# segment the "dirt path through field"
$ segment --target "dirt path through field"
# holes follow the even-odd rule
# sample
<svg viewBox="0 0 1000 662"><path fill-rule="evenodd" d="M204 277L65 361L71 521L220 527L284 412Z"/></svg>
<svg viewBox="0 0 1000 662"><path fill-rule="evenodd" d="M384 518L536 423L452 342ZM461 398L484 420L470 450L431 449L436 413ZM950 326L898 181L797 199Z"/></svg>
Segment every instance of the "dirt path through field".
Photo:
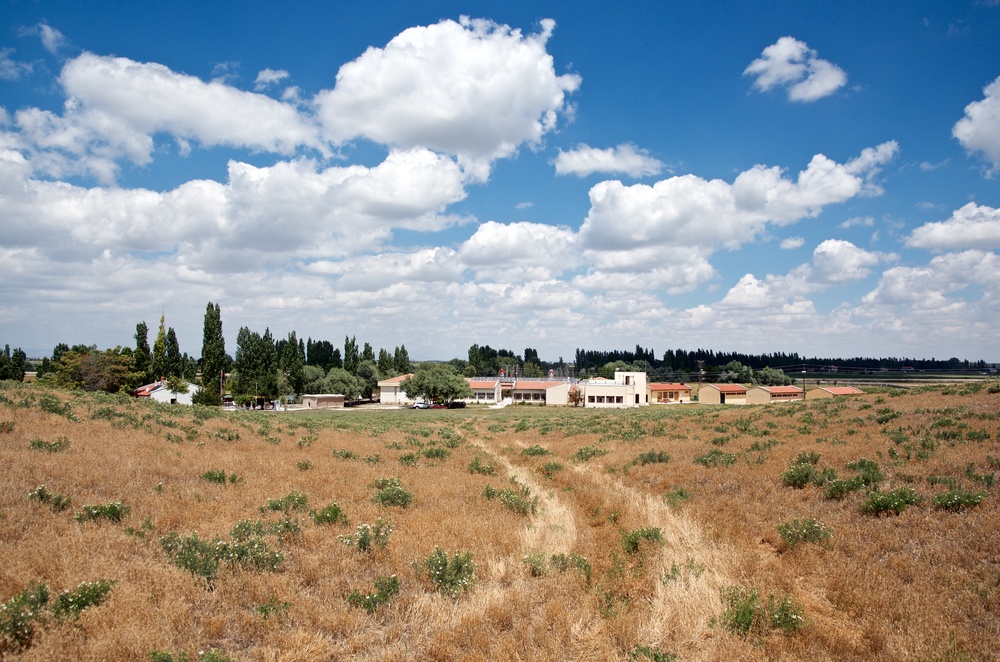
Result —
<svg viewBox="0 0 1000 662"><path fill-rule="evenodd" d="M741 552L735 548L712 540L698 523L683 513L676 511L660 497L638 491L625 486L612 476L583 464L574 464L570 468L589 481L622 498L650 527L661 529L664 543L655 561L659 576L650 610L650 616L643 629L643 638L648 641L674 640L689 650L698 650L700 654L707 652L704 640L711 635L710 620L721 612L720 588L736 584L736 569Z"/></svg>

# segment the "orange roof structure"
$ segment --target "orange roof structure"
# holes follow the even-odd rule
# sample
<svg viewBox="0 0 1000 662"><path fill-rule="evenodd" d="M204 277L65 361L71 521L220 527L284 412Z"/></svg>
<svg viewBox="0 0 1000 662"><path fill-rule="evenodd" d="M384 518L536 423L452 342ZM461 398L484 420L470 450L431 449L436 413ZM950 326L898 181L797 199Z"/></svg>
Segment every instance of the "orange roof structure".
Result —
<svg viewBox="0 0 1000 662"><path fill-rule="evenodd" d="M691 387L682 383L648 383L647 388L651 391L655 392L662 391L690 391Z"/></svg>

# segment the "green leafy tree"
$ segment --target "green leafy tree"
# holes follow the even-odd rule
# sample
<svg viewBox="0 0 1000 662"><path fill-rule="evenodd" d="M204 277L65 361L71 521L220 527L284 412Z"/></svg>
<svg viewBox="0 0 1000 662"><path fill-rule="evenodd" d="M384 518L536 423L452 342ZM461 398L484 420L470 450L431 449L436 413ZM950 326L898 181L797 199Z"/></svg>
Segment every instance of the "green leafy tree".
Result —
<svg viewBox="0 0 1000 662"><path fill-rule="evenodd" d="M756 383L754 376L754 372L752 368L744 365L738 361L733 360L723 366L718 374L717 381L725 383L736 383L751 384Z"/></svg>
<svg viewBox="0 0 1000 662"><path fill-rule="evenodd" d="M262 396L269 399L276 399L281 392L278 377L278 363L275 346L268 328L263 336L246 328L242 327L237 336L237 345L234 369L236 375L233 381L233 394L244 397Z"/></svg>
<svg viewBox="0 0 1000 662"><path fill-rule="evenodd" d="M152 364L150 347L148 341L148 328L145 322L141 322L136 325L136 331L134 338L136 342L136 346L133 355L132 371L136 374L136 386L147 384L151 382L153 377L152 370Z"/></svg>
<svg viewBox="0 0 1000 662"><path fill-rule="evenodd" d="M206 310L203 328L202 365L202 384L206 393L213 393L220 396L220 403L223 393L225 372L227 361L220 306L216 303L208 302Z"/></svg>
<svg viewBox="0 0 1000 662"><path fill-rule="evenodd" d="M297 339L294 330L289 335L287 341L283 342L280 360L280 368L287 379L289 391L301 394L305 379L304 375L305 359L304 348Z"/></svg>
<svg viewBox="0 0 1000 662"><path fill-rule="evenodd" d="M378 369L374 361L368 360L362 360L358 367L356 375L360 390L362 396L369 399L372 397L372 393L378 388L378 382L380 378Z"/></svg>
<svg viewBox="0 0 1000 662"><path fill-rule="evenodd" d="M167 376L168 365L167 358L167 337L165 323L165 316L161 315L160 323L157 336L154 342L152 354L152 360L153 378L158 380Z"/></svg>
<svg viewBox="0 0 1000 662"><path fill-rule="evenodd" d="M412 367L408 353L404 344L394 349L394 354L393 361L396 374L406 374L412 371Z"/></svg>
<svg viewBox="0 0 1000 662"><path fill-rule="evenodd" d="M184 373L184 358L181 354L177 337L173 327L168 327L166 335L166 371L165 376L169 377L180 376Z"/></svg>
<svg viewBox="0 0 1000 662"><path fill-rule="evenodd" d="M382 379L385 379L396 375L395 364L393 356L384 348L381 348L379 352L377 363L378 371Z"/></svg>
<svg viewBox="0 0 1000 662"><path fill-rule="evenodd" d="M794 379L784 373L782 369L775 369L770 367L766 367L756 372L756 379L759 384L767 386L782 386L794 384Z"/></svg>
<svg viewBox="0 0 1000 662"><path fill-rule="evenodd" d="M343 363L343 368L353 375L356 374L357 367L360 361L360 357L356 340L356 337L349 337L345 336L345 341Z"/></svg>
<svg viewBox="0 0 1000 662"><path fill-rule="evenodd" d="M0 356L0 380L10 380L23 381L26 364L26 355L24 351L18 348L11 352L9 345L5 345L3 353Z"/></svg>
<svg viewBox="0 0 1000 662"><path fill-rule="evenodd" d="M77 346L70 350L60 353L59 361L55 362L55 371L47 376L47 380L63 388L114 393L127 389L131 372L132 354L130 349L118 347L101 351L95 347Z"/></svg>
<svg viewBox="0 0 1000 662"><path fill-rule="evenodd" d="M351 400L355 399L361 394L361 388L356 377L343 368L332 368L327 375L325 381L325 392L332 394L340 394L344 395L346 399Z"/></svg>
<svg viewBox="0 0 1000 662"><path fill-rule="evenodd" d="M360 357L360 361L368 361L375 362L375 355L372 347L369 342L365 342Z"/></svg>
<svg viewBox="0 0 1000 662"><path fill-rule="evenodd" d="M326 374L321 366L307 365L303 369L303 384L301 393L310 394L320 394L326 392L326 387L325 382L326 378Z"/></svg>
<svg viewBox="0 0 1000 662"><path fill-rule="evenodd" d="M400 385L400 389L412 397L419 397L427 400L447 402L472 396L472 391L465 379L449 364L432 364L420 368L410 377L404 380Z"/></svg>

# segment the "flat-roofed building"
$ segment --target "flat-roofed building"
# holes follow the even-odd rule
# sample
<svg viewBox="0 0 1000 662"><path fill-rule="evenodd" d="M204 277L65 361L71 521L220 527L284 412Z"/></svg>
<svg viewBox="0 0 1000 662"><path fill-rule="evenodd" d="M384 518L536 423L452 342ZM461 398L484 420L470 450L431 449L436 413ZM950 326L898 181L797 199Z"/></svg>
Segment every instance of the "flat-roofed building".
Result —
<svg viewBox="0 0 1000 662"><path fill-rule="evenodd" d="M647 383L647 390L648 400L650 404L661 404L682 403L691 401L691 387L681 383Z"/></svg>
<svg viewBox="0 0 1000 662"><path fill-rule="evenodd" d="M747 389L741 385L737 384L704 384L698 392L698 402L704 404L746 404L746 399Z"/></svg>
<svg viewBox="0 0 1000 662"><path fill-rule="evenodd" d="M781 402L786 402L803 401L805 398L805 392L800 388L796 386L757 386L748 390L746 396L746 404L769 404Z"/></svg>
<svg viewBox="0 0 1000 662"><path fill-rule="evenodd" d="M828 398L862 395L863 391L854 387L844 386L834 386L832 387L820 387L809 390L806 394L806 400Z"/></svg>

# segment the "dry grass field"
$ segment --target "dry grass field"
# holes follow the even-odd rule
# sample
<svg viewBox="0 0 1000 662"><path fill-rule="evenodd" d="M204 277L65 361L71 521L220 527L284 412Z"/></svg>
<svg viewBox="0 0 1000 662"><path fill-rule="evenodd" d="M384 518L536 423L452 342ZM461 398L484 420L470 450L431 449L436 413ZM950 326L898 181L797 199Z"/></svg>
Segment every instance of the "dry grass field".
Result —
<svg viewBox="0 0 1000 662"><path fill-rule="evenodd" d="M753 407L675 406L623 411L539 408L230 414L87 394L71 394L7 382L0 388L0 657L24 660L711 660L734 659L885 660L1000 660L1000 397L985 385L871 393L851 399Z"/></svg>

